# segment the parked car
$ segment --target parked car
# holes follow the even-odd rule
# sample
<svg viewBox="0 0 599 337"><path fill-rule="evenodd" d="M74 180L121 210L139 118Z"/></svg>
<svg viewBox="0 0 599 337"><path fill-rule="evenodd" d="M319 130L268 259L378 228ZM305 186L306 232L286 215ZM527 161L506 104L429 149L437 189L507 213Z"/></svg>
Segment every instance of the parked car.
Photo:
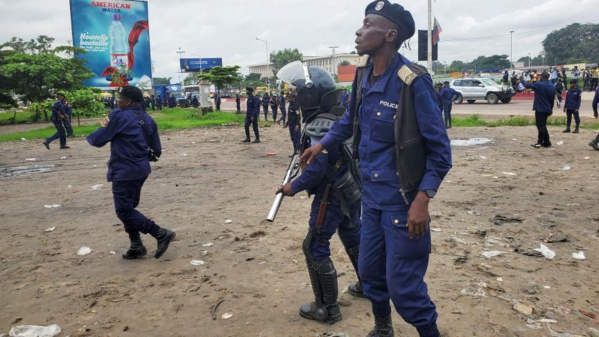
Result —
<svg viewBox="0 0 599 337"><path fill-rule="evenodd" d="M450 81L450 87L457 91L459 95L454 101L454 103L460 104L465 100L471 104L478 100L485 100L490 104L495 104L500 101L503 103L509 103L515 94L514 90L509 86L501 85L489 78L461 78Z"/></svg>

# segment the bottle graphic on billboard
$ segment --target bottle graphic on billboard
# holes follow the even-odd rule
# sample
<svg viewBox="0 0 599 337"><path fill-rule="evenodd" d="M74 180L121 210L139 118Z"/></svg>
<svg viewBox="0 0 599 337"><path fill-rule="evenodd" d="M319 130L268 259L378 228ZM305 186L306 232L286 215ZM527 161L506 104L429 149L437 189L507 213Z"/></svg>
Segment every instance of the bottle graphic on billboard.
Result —
<svg viewBox="0 0 599 337"><path fill-rule="evenodd" d="M128 59L129 47L127 43L127 39L125 29L121 22L121 14L112 14L112 22L109 28L110 46L110 62L111 66L119 70L120 74L125 74L128 69Z"/></svg>

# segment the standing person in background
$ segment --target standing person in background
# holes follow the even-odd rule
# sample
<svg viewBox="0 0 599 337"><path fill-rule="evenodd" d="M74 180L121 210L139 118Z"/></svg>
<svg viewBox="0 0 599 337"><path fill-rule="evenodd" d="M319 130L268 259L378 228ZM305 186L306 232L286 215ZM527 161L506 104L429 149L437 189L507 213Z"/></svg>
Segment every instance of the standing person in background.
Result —
<svg viewBox="0 0 599 337"><path fill-rule="evenodd" d="M261 102L263 109L263 110L265 121L268 121L268 111L270 100L268 93L264 93Z"/></svg>
<svg viewBox="0 0 599 337"><path fill-rule="evenodd" d="M50 143L55 140L59 138L60 145L60 149L69 149L70 147L66 145L68 140L66 140L69 130L72 137L72 129L69 120L69 116L67 112L70 108L65 98L64 94L60 92L56 94L56 99L57 101L53 104L52 109L51 120L55 127L57 132L42 142L42 143L49 151L50 147Z"/></svg>
<svg viewBox="0 0 599 337"><path fill-rule="evenodd" d="M284 92L282 91L279 96L279 106L281 113L281 119L280 119L276 122L280 125L281 122L283 122L283 127L285 127L286 123L287 110L286 109L286 100Z"/></svg>
<svg viewBox="0 0 599 337"><path fill-rule="evenodd" d="M570 133L570 127L573 115L576 124L573 133L579 133L579 127L580 121L579 114L579 110L581 103L581 90L577 86L577 82L575 79L571 79L570 83L570 87L566 94L566 98L563 110L567 115L567 126L563 133Z"/></svg>
<svg viewBox="0 0 599 337"><path fill-rule="evenodd" d="M216 92L214 97L215 101L216 110L219 111L221 110L221 98L218 92Z"/></svg>
<svg viewBox="0 0 599 337"><path fill-rule="evenodd" d="M599 87L595 88L595 93L594 98L592 104L592 108L594 112L594 118L598 118L598 114L599 94ZM599 133L598 133L594 140L592 140L589 144L592 148L598 151L599 151Z"/></svg>
<svg viewBox="0 0 599 337"><path fill-rule="evenodd" d="M277 118L278 107L279 105L278 98L276 94L276 93L271 95L270 102L269 102L272 112L273 122L276 122Z"/></svg>
<svg viewBox="0 0 599 337"><path fill-rule="evenodd" d="M111 112L98 129L88 136L87 140L90 145L97 147L102 147L110 141L110 159L108 163L107 181L112 182L112 190L116 215L122 222L130 240L130 247L127 252L122 255L123 259L137 259L146 255L147 251L141 240L140 233L149 234L157 240L157 249L154 256L157 260L163 255L176 235L174 232L159 226L136 209L140 201L141 190L151 171L149 149L153 150L156 157L160 157L162 149L156 123L149 115L143 112L142 107L144 99L141 89L131 86L124 86L119 89L118 109Z"/></svg>
<svg viewBox="0 0 599 337"><path fill-rule="evenodd" d="M346 111L349 107L349 95L347 89L343 89L341 97L341 101L342 105L345 109Z"/></svg>
<svg viewBox="0 0 599 337"><path fill-rule="evenodd" d="M589 91L593 91L598 87L599 83L599 67L595 66L591 71L591 82L590 86Z"/></svg>
<svg viewBox="0 0 599 337"><path fill-rule="evenodd" d="M156 106L157 110L161 111L162 110L163 102L162 98L160 94L158 94L156 100Z"/></svg>
<svg viewBox="0 0 599 337"><path fill-rule="evenodd" d="M555 86L556 90L556 95L557 101L558 99L557 106L558 108L561 107L561 103L562 99L563 99L562 94L564 87L564 85L561 78L558 78L557 82Z"/></svg>
<svg viewBox="0 0 599 337"><path fill-rule="evenodd" d="M451 113L453 100L457 98L460 95L456 91L449 86L449 82L445 81L443 84L443 88L440 92L440 96L442 100L443 106L443 110L445 125L447 129L452 128ZM507 70L506 73L507 75Z"/></svg>
<svg viewBox="0 0 599 337"><path fill-rule="evenodd" d="M288 95L289 104L288 115L288 120L286 125L289 129L290 137L293 147L293 154L298 153L301 149L301 118L299 112L299 106L297 102L297 96L294 92ZM292 157L293 155L289 156Z"/></svg>
<svg viewBox="0 0 599 337"><path fill-rule="evenodd" d="M241 101L239 93L237 93L236 96L236 113L239 114L241 113L240 106L240 101Z"/></svg>
<svg viewBox="0 0 599 337"><path fill-rule="evenodd" d="M246 102L247 106L245 122L245 132L246 138L241 142L246 143L250 143L250 136L249 127L251 123L253 130L255 137L254 143L260 143L260 140L258 126L258 121L260 105L260 99L253 95L253 88L247 86L246 90L247 98Z"/></svg>
<svg viewBox="0 0 599 337"><path fill-rule="evenodd" d="M550 79L549 77L550 83L551 83L555 85L557 82L558 76L558 72L556 68L550 68Z"/></svg>
<svg viewBox="0 0 599 337"><path fill-rule="evenodd" d="M430 75L398 53L399 47L415 33L415 23L411 13L398 4L376 0L366 6L362 27L356 32L356 48L358 55L369 55L361 59L353 85L349 109L340 120L336 122L322 140L304 151L301 157L302 163L311 164L324 149L328 151L353 136L362 184L362 228L358 268L365 296L371 300L375 326L368 337L394 337L390 298L396 310L406 322L415 327L420 337L439 337L436 306L430 297L424 278L429 262L431 247L429 204L451 166L451 147L437 103L437 99Z"/></svg>
<svg viewBox="0 0 599 337"><path fill-rule="evenodd" d="M544 72L541 76L541 81L531 84L524 81L523 86L530 89L533 89L535 93L533 106L532 110L535 111L535 118L538 134L537 143L531 145L531 147L538 148L544 147L547 148L552 146L546 125L548 117L552 115L555 98L556 88L548 81L549 77L548 73Z"/></svg>

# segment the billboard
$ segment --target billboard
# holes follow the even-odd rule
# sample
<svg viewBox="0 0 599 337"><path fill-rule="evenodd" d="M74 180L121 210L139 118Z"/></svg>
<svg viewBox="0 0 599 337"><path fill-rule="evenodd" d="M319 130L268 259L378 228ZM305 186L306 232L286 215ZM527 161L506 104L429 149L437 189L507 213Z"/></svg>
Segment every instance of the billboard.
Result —
<svg viewBox="0 0 599 337"><path fill-rule="evenodd" d="M151 88L151 65L148 14L148 5L146 1L119 0L103 1L77 0L70 0L73 45L86 50L86 54L80 54L76 56L87 61L87 67L91 69L95 76L83 82L86 86L102 88L114 88L126 85L133 85L145 89Z"/></svg>
<svg viewBox="0 0 599 337"><path fill-rule="evenodd" d="M199 72L208 71L215 67L222 67L222 58L181 58L180 61L180 66L181 72Z"/></svg>

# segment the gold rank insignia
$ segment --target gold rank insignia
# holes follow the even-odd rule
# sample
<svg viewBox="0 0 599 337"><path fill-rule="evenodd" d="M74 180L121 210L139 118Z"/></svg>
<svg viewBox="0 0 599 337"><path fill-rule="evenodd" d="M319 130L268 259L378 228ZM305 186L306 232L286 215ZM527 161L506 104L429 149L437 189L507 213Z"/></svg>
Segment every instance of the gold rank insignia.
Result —
<svg viewBox="0 0 599 337"><path fill-rule="evenodd" d="M110 120L108 116L104 116L106 117L101 121L100 125L102 126L100 127L106 127Z"/></svg>

